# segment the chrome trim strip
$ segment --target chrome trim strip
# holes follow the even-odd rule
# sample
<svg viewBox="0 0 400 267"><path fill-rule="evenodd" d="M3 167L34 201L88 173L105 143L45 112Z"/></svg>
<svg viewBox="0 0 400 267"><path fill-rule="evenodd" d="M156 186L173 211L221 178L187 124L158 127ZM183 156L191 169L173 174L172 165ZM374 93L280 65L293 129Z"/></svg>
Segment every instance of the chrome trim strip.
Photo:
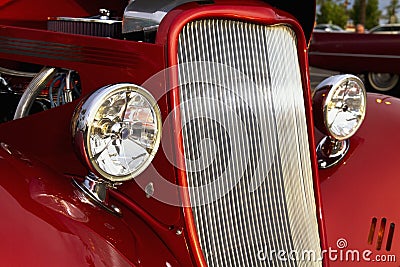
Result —
<svg viewBox="0 0 400 267"><path fill-rule="evenodd" d="M79 46L61 43L43 41L5 36L1 36L2 32L0 27L0 53L3 53L13 55L18 55L50 59L62 60L76 62L80 62L92 64L111 65L116 66L131 67L135 69L139 68L139 62L141 62L141 58L139 54L135 53L128 53L122 49L100 48L89 46ZM113 43L115 40L103 39L105 43L109 42ZM60 33L54 32L48 32L52 35L57 35ZM86 36L81 36L80 38L86 38ZM71 38L78 38L77 36Z"/></svg>
<svg viewBox="0 0 400 267"><path fill-rule="evenodd" d="M63 17L62 17L50 17L49 16L48 21L56 21L75 22L93 23L108 24L122 24L122 21L117 20L103 19L84 18Z"/></svg>
<svg viewBox="0 0 400 267"><path fill-rule="evenodd" d="M13 76L24 77L29 78L33 78L38 74L36 73L26 72L14 70L9 69L1 67L0 68L0 73L3 74Z"/></svg>

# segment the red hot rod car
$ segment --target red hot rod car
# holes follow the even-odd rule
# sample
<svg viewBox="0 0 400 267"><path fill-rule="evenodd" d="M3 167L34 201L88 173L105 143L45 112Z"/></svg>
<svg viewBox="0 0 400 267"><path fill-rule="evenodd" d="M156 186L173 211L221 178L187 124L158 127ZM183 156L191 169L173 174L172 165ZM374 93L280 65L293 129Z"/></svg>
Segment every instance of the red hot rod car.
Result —
<svg viewBox="0 0 400 267"><path fill-rule="evenodd" d="M383 95L366 94L362 81L354 75L336 75L324 81L311 94L307 54L315 13L315 3L311 1L254 0L94 1L2 0L0 4L0 208L1 264L8 266L345 266L394 266L400 251L400 244L396 232L399 221L398 203L399 173L397 142L389 137L399 131L400 102Z"/></svg>

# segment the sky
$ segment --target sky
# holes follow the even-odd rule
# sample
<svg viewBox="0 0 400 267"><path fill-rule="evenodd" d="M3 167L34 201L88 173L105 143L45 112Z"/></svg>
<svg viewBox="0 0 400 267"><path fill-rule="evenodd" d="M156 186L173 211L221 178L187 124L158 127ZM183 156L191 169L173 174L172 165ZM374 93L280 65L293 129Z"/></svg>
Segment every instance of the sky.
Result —
<svg viewBox="0 0 400 267"><path fill-rule="evenodd" d="M386 15L386 8L390 3L391 0L378 0L379 4L379 9L382 10L382 15ZM387 23L387 20L385 19L381 19L380 23L383 24ZM354 1L355 0L350 0L349 3L350 1L350 6L352 6ZM397 13L398 18L400 16L399 11L400 11L398 8Z"/></svg>
<svg viewBox="0 0 400 267"><path fill-rule="evenodd" d="M379 4L379 8L382 12L382 14L386 14L386 6L388 6L389 5L391 0L378 0ZM354 2L354 0L349 0L350 5L348 6L351 7L352 7L352 6Z"/></svg>
<svg viewBox="0 0 400 267"><path fill-rule="evenodd" d="M390 4L391 0L378 0L379 4L379 8L382 12L382 15L385 15L387 11L386 12L386 7ZM387 23L387 19L382 19L381 18L380 23L383 24ZM350 8L353 4L354 0L350 0L349 3L350 1ZM399 8L397 11L397 15L398 17L400 16L399 12Z"/></svg>
<svg viewBox="0 0 400 267"><path fill-rule="evenodd" d="M383 14L387 13L386 12L386 6L388 6L389 5L391 0L378 0L379 4L379 9L383 11ZM354 1L352 0L348 1L352 4L349 5L352 6Z"/></svg>
<svg viewBox="0 0 400 267"><path fill-rule="evenodd" d="M379 9L382 10L382 14L385 15L387 11L386 8L389 4L390 4L391 0L378 0L379 2ZM398 17L399 15L399 10L398 8L396 15L397 14Z"/></svg>
<svg viewBox="0 0 400 267"><path fill-rule="evenodd" d="M390 4L391 0L378 0L379 4L379 8L382 12L382 15L385 15L386 13L386 7ZM351 8L353 6L354 0L349 0L349 2L350 4L348 8ZM397 10L397 15L400 16L399 11L400 9Z"/></svg>
<svg viewBox="0 0 400 267"><path fill-rule="evenodd" d="M390 3L390 0L379 0L379 8L382 10L386 10L386 5L387 7Z"/></svg>

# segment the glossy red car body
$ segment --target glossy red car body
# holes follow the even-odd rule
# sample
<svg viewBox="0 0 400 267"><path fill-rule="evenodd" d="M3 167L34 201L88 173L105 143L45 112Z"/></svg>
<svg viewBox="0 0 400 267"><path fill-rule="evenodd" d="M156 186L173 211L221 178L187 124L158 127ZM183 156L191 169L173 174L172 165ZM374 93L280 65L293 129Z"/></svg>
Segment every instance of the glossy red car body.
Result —
<svg viewBox="0 0 400 267"><path fill-rule="evenodd" d="M294 4L289 1L217 1L203 5L189 2L172 10L161 23L154 43L139 42L46 31L47 16L87 17L96 14L98 8L106 6L121 15L127 3L103 1L95 4L84 1L0 1L0 66L9 66L11 61L77 70L83 85L82 94L87 95L105 85L123 82L142 84L150 77L169 66L178 64L171 55L176 54L178 33L186 22L197 19L215 17L255 22L261 24L290 24L298 38L297 52L299 57L307 119L320 238L322 249L337 248L337 239L345 238L352 249L369 249L379 254L367 241L372 218L384 218L396 224L400 222L396 206L399 168L397 152L389 135L400 131L397 121L400 110L400 101L379 95L370 95L366 120L357 134L351 138L350 152L340 164L326 170L318 170L315 147L321 136L318 131L314 134L307 52L307 46L314 19L314 3L308 0L306 12L300 11L304 3ZM0 223L2 242L0 255L2 264L12 266L205 266L190 207L177 207L147 197L142 186L152 182L152 177L160 174L171 183L187 186L184 172L170 164L166 155L175 151L183 151L181 132L174 132L175 127L163 129L163 139L168 145L163 147L164 153L158 152L150 167L132 181L124 183L118 190L110 190L110 202L121 209L123 216L119 217L86 200L85 195L70 183L72 179L83 179L89 171L75 153L71 136L71 118L79 101L73 101L63 106L0 124L0 185L1 213L3 219ZM177 88L164 96L165 88L162 84L152 84L151 94L160 96L158 103L164 120L179 102ZM328 260L325 256L323 266L375 266L373 262ZM188 201L188 192L174 189L162 194L174 199ZM400 257L400 246L395 233L391 251L385 253ZM180 113L173 114L174 122L179 125ZM393 262L386 262L378 266L393 266Z"/></svg>

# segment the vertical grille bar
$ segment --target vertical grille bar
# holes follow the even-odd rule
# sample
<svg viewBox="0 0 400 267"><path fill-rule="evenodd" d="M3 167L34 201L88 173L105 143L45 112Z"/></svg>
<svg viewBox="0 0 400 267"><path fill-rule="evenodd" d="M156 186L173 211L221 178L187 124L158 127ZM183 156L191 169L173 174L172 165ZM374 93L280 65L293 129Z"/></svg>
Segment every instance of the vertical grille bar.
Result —
<svg viewBox="0 0 400 267"><path fill-rule="evenodd" d="M314 193L303 94L294 32L286 25L266 26L234 21L213 19L192 22L186 25L180 34L178 55L182 130L190 199L200 244L209 266L322 266L318 259L321 253ZM316 255L312 259L304 258L303 253L311 250ZM284 251L288 260L284 261L278 258L278 251ZM297 252L295 261L288 258L291 252Z"/></svg>

